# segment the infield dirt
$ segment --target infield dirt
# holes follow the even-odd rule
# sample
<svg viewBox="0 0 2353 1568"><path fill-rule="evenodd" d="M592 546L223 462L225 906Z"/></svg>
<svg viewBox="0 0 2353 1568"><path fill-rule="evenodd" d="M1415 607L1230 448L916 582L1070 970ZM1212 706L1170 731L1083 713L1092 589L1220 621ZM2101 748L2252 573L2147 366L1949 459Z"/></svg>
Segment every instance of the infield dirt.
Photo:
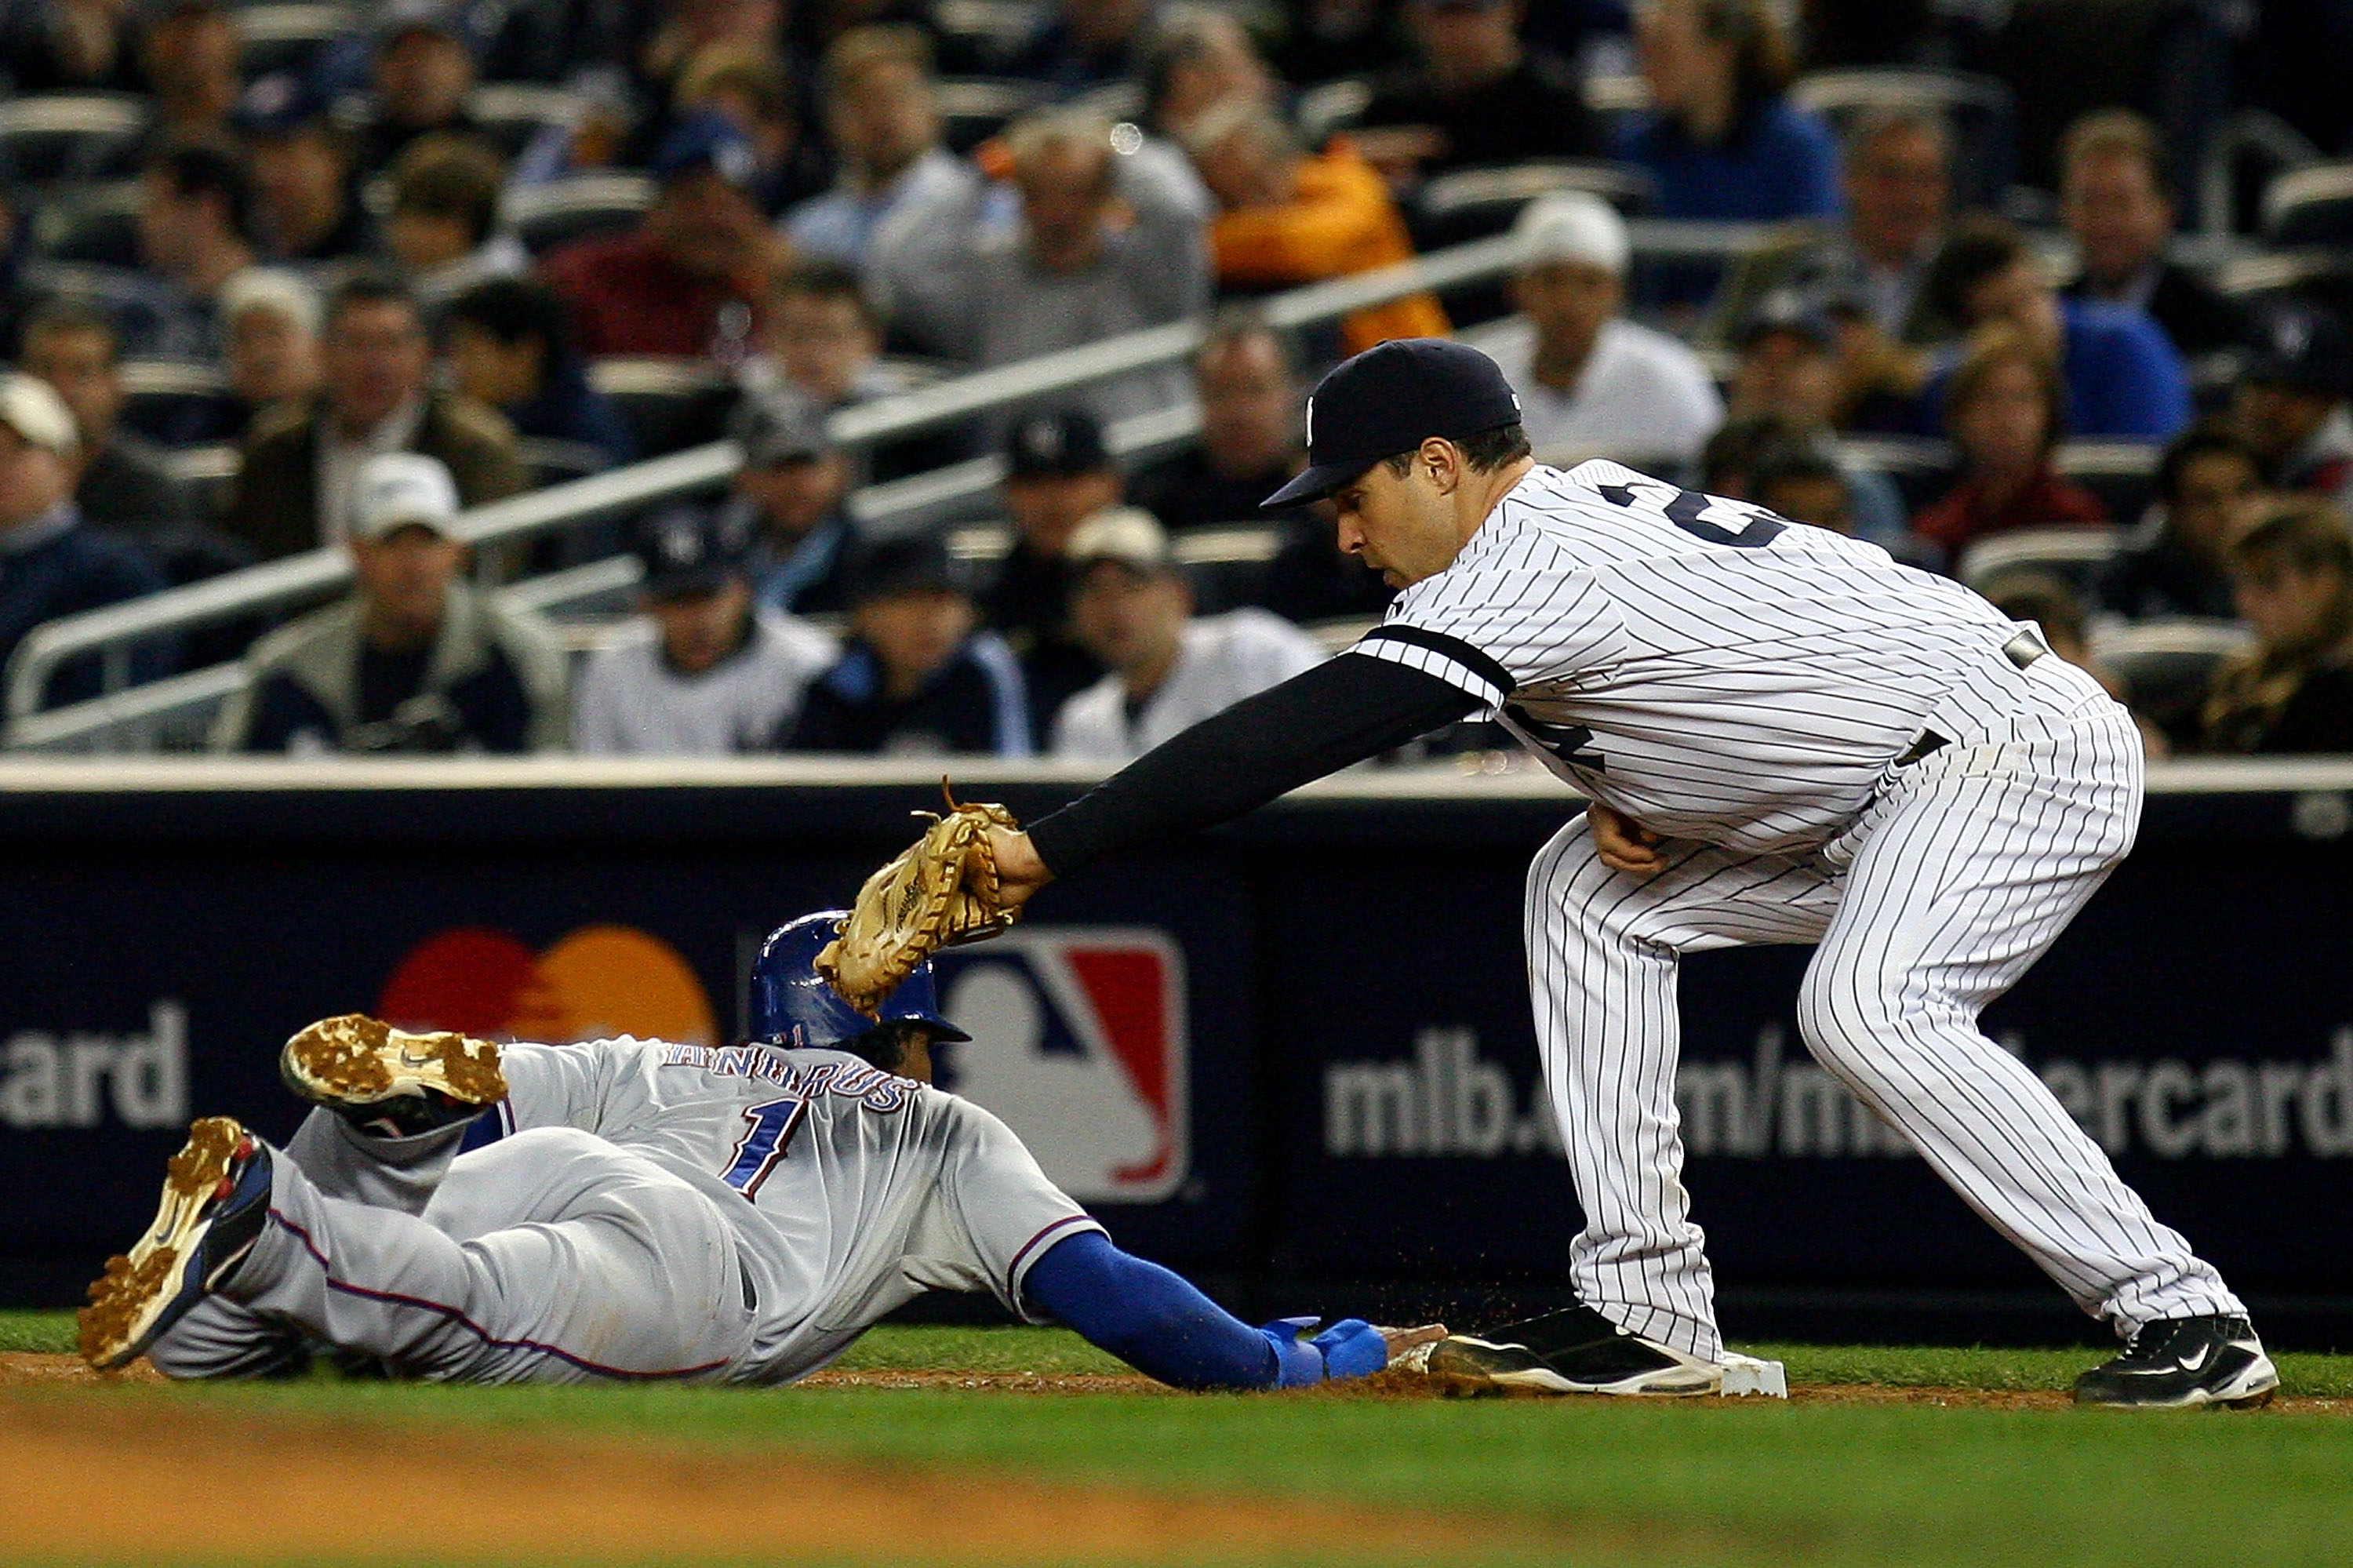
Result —
<svg viewBox="0 0 2353 1568"><path fill-rule="evenodd" d="M1503 1552L1538 1558L1560 1537L1539 1521L1443 1519L1413 1510L1157 1494L1134 1488L1056 1486L958 1469L855 1470L774 1450L739 1455L642 1441L473 1432L158 1406L153 1401L59 1398L59 1385L80 1382L58 1357L12 1357L0 1399L0 1513L10 1554L105 1561L318 1560L396 1551L414 1523L427 1525L437 1561L738 1557L958 1563L1257 1561L1321 1554L1345 1560L1374 1552L1432 1563Z"/></svg>
<svg viewBox="0 0 2353 1568"><path fill-rule="evenodd" d="M95 1562L400 1560L410 1503L429 1499L435 1558L445 1562L768 1560L966 1563L1421 1562L1758 1561L1760 1543L1688 1519L1635 1524L1618 1508L1547 1516L1526 1509L1421 1509L1374 1499L1357 1505L1228 1487L1162 1489L1119 1478L1055 1482L982 1464L860 1462L818 1457L772 1435L728 1444L544 1426L494 1431L459 1421L396 1419L174 1396L146 1364L101 1378L70 1355L5 1352L0 1363L0 1556ZM861 1368L820 1373L801 1387L872 1398L875 1411L913 1409L927 1392L1001 1393L1024 1398L1150 1394L1177 1406L1187 1399L1139 1377L1090 1372ZM2063 1393L1851 1383L1799 1387L1791 1403L2061 1413ZM1360 1383L1263 1399L1403 1404L1431 1400L1427 1383L1387 1374ZM1779 1402L1673 1401L1694 1440ZM2223 1436L2265 1416L2118 1417L2120 1431L2184 1421ZM2296 1397L2277 1402L2278 1411L2353 1414L2353 1399ZM1777 1562L1808 1555L1768 1548L1760 1557Z"/></svg>

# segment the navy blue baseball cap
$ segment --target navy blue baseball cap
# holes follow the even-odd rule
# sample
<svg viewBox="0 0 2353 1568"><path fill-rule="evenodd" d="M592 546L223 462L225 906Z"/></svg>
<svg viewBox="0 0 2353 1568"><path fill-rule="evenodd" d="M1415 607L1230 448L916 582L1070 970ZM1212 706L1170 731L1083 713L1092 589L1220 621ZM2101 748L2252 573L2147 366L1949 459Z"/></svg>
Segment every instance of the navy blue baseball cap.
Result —
<svg viewBox="0 0 2353 1568"><path fill-rule="evenodd" d="M650 598L659 599L714 591L732 578L745 574L753 546L753 520L744 510L689 501L665 509L639 524L631 545L643 567L642 590Z"/></svg>
<svg viewBox="0 0 2353 1568"><path fill-rule="evenodd" d="M231 111L230 122L235 130L249 135L283 136L329 119L331 103L303 75L283 70L264 75L246 88Z"/></svg>
<svg viewBox="0 0 2353 1568"><path fill-rule="evenodd" d="M2338 316L2325 308L2299 302L2276 306L2256 315L2242 374L2246 381L2284 386L2323 396L2343 397L2353 393L2353 344Z"/></svg>
<svg viewBox="0 0 2353 1568"><path fill-rule="evenodd" d="M1520 403L1493 360L1475 348L1445 339L1414 338L1387 341L1340 364L1321 380L1306 403L1308 468L1261 503L1267 510L1324 498L1386 458L1415 450L1430 437L1456 440L1522 421Z"/></svg>
<svg viewBox="0 0 2353 1568"><path fill-rule="evenodd" d="M739 190L755 185L760 175L754 144L734 122L713 111L704 110L693 112L678 122L660 141L650 168L657 181L664 185L706 168Z"/></svg>

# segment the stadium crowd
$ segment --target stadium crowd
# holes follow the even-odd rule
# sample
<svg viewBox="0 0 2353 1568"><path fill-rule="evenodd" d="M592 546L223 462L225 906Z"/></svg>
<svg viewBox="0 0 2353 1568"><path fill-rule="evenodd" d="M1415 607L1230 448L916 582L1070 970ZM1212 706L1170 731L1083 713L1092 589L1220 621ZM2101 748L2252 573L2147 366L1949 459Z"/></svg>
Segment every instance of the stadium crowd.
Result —
<svg viewBox="0 0 2353 1568"><path fill-rule="evenodd" d="M2353 752L2353 0L1957 5L1884 0L404 0L371 8L214 0L0 0L0 654L42 622L323 547L349 552L346 597L59 663L44 706L234 658L248 676L194 742L225 751L1131 754L1311 662L1383 609L1388 590L1337 551L1320 507L1269 517L1256 504L1303 463L1303 390L1336 358L1389 337L1459 334L1502 364L1546 461L1602 456L1873 543L1977 586L2132 702L2155 752ZM873 440L838 440L840 414L940 383L1181 321L1203 325L1198 350ZM724 491L470 550L465 510L726 437L743 455ZM1508 234L1509 273L1393 297L1283 330L1261 298ZM961 514L876 524L860 494L981 458L998 477ZM633 555L633 596L533 609L508 585Z"/></svg>

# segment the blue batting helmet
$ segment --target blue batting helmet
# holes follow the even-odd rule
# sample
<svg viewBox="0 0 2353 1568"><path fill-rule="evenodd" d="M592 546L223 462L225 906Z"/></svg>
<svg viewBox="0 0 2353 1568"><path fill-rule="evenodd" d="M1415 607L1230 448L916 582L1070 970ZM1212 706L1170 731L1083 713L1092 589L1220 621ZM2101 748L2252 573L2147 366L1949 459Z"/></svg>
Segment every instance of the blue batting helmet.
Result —
<svg viewBox="0 0 2353 1568"><path fill-rule="evenodd" d="M806 915L773 931L764 942L750 976L750 1032L753 1038L795 1048L840 1045L878 1025L850 1006L814 968L816 956L832 939L848 911L835 909ZM878 1010L881 1022L907 1022L926 1025L942 1040L964 1041L971 1038L939 1015L933 968L926 960L884 999Z"/></svg>

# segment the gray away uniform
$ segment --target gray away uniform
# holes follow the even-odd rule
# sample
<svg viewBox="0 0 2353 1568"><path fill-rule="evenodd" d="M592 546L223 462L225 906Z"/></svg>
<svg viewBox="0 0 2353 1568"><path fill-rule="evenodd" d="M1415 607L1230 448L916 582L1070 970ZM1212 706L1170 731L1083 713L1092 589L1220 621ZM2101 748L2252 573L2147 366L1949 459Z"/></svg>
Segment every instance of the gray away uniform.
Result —
<svg viewBox="0 0 2353 1568"><path fill-rule="evenodd" d="M701 1047L626 1038L575 1045L501 1047L510 1097L491 1112L504 1135L480 1147L486 1122L394 1140L364 1136L327 1110L314 1111L274 1164L270 1224L220 1292L200 1303L152 1348L153 1361L172 1377L253 1375L296 1364L314 1341L379 1360L398 1375L470 1382L581 1381L598 1376L785 1383L823 1367L891 1309L929 1288L989 1293L1023 1317L1021 1280L1039 1256L1067 1236L1101 1227L1048 1180L1020 1141L988 1110L835 1051Z"/></svg>

